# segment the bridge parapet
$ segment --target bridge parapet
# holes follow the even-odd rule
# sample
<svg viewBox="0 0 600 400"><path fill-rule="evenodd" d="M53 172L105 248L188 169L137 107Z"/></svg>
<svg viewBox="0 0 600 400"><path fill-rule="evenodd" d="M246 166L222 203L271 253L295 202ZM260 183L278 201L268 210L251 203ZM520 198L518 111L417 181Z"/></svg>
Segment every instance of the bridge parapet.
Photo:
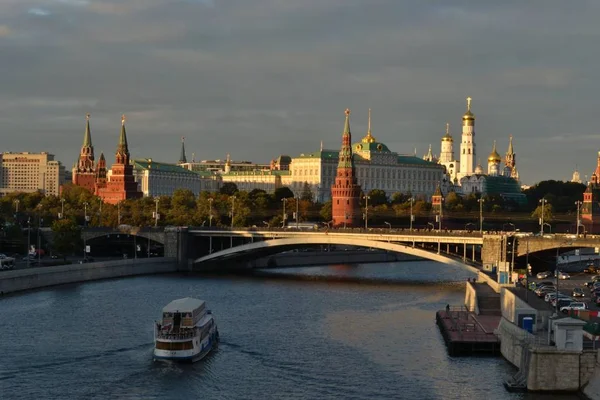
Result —
<svg viewBox="0 0 600 400"><path fill-rule="evenodd" d="M600 247L600 236L596 235L579 235L579 237L576 235L548 235L543 237L537 236L517 237L517 256L524 256L527 252L532 253L554 249L564 249L563 252L565 252L575 248L593 248Z"/></svg>

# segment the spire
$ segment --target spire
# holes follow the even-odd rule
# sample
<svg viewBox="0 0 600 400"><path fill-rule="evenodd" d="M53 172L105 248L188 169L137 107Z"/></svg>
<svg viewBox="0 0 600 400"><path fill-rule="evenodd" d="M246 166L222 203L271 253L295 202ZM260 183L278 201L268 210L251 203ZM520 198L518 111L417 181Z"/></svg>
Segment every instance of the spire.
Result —
<svg viewBox="0 0 600 400"><path fill-rule="evenodd" d="M124 114L123 113L121 123L122 121L122 126L119 140L119 144L118 147L126 152L128 152L128 146L126 133L125 124L126 118Z"/></svg>
<svg viewBox="0 0 600 400"><path fill-rule="evenodd" d="M442 141L453 141L453 139L450 133L449 128L450 123L446 123L446 128L445 135L442 137Z"/></svg>
<svg viewBox="0 0 600 400"><path fill-rule="evenodd" d="M466 99L467 103L467 108L465 113L463 116L463 120L474 120L474 115L471 110L471 105L472 99L471 97L467 97Z"/></svg>
<svg viewBox="0 0 600 400"><path fill-rule="evenodd" d="M514 154L513 143L512 141L513 137L514 136L510 135L509 140L509 144L507 154Z"/></svg>
<svg viewBox="0 0 600 400"><path fill-rule="evenodd" d="M185 137L182 137L181 140L181 151L179 159L179 162L180 164L187 163L187 161L185 151L185 146L184 141L185 143Z"/></svg>
<svg viewBox="0 0 600 400"><path fill-rule="evenodd" d="M320 150L322 153L323 149L323 140L321 140L320 145Z"/></svg>
<svg viewBox="0 0 600 400"><path fill-rule="evenodd" d="M90 119L90 113L86 114L86 127L84 135L83 146L84 147L92 147L92 143L89 118Z"/></svg>
<svg viewBox="0 0 600 400"><path fill-rule="evenodd" d="M372 136L371 127L371 110L369 107L368 114L368 127L367 134L362 140L363 143L374 143L376 140L376 138Z"/></svg>
<svg viewBox="0 0 600 400"><path fill-rule="evenodd" d="M195 153L192 153L192 163L195 163Z"/></svg>
<svg viewBox="0 0 600 400"><path fill-rule="evenodd" d="M351 133L350 129L349 120L350 110L346 108L345 113L345 121L343 133L342 138L342 144L341 149L339 153L339 157L338 168L351 168L354 174L354 164L352 155L351 138Z"/></svg>

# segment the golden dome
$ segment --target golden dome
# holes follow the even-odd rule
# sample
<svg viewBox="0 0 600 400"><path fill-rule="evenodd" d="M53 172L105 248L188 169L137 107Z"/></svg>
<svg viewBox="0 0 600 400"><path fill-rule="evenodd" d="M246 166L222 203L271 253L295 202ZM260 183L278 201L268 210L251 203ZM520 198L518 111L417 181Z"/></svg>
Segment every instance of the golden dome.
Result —
<svg viewBox="0 0 600 400"><path fill-rule="evenodd" d="M368 127L367 134L366 136L362 138L362 142L365 143L372 143L376 142L376 139L373 135L372 137L371 128L371 109L369 109L368 114Z"/></svg>
<svg viewBox="0 0 600 400"><path fill-rule="evenodd" d="M446 132L444 136L442 137L442 141L446 142L453 142L453 139L449 132L449 123L446 123Z"/></svg>
<svg viewBox="0 0 600 400"><path fill-rule="evenodd" d="M474 114L471 111L471 103L472 99L471 97L467 97L467 110L463 116L463 120L474 120L475 118Z"/></svg>
<svg viewBox="0 0 600 400"><path fill-rule="evenodd" d="M496 141L494 141L493 149L488 158L488 162L495 162L500 163L502 159L496 149Z"/></svg>

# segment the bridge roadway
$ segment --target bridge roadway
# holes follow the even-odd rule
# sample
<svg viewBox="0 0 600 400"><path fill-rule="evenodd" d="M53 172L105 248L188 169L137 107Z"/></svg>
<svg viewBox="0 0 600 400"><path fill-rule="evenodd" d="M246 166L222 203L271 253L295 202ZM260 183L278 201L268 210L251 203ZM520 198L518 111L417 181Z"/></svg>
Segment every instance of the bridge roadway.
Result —
<svg viewBox="0 0 600 400"><path fill-rule="evenodd" d="M201 228L191 227L188 231L189 234L202 236L225 237L240 237L252 239L262 239L307 238L329 237L353 239L359 238L367 240L378 241L412 243L432 243L470 245L483 245L483 235L478 232L453 231L418 231L392 231L385 229L346 229L310 231L306 231L293 229L260 229L252 228L231 230L227 229Z"/></svg>

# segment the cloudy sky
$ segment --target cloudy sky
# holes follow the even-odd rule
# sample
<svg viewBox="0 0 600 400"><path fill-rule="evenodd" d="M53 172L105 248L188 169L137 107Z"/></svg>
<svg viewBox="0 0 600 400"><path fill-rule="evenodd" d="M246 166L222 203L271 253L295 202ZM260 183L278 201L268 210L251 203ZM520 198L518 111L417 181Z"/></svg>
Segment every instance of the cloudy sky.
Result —
<svg viewBox="0 0 600 400"><path fill-rule="evenodd" d="M502 155L506 150L509 135L513 135L522 182L530 184L543 179L568 179L577 165L583 175L592 175L600 145L600 80L598 76L600 30L598 1L515 0L0 0L0 151L50 151L69 168L76 159L83 139L85 113L90 113L95 151L104 151L110 164L117 143L121 113L126 113L131 157L175 162L179 156L180 138L185 135L189 158L194 151L197 159L234 158L265 162L281 154L295 155L319 149L321 139L327 148L339 148L345 108L352 109L351 126L356 141L365 134L368 108L373 108L372 135L398 153L425 153L430 142L438 154L447 121L458 143L466 96L473 97L478 158L484 163L495 139Z"/></svg>

